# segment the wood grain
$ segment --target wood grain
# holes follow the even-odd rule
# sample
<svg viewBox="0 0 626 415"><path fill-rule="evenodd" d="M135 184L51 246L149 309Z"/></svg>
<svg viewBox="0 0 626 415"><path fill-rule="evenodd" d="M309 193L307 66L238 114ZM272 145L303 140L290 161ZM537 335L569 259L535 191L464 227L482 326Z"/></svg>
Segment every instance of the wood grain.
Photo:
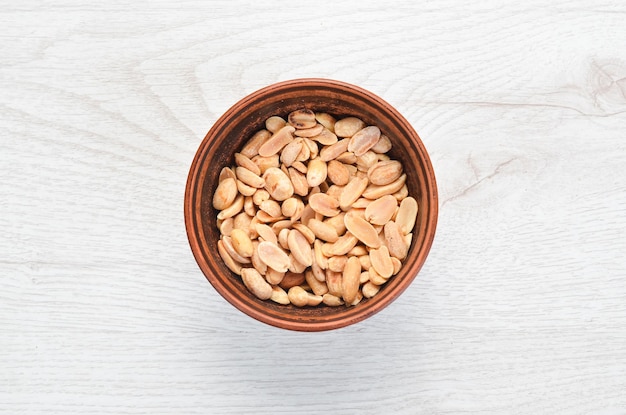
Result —
<svg viewBox="0 0 626 415"><path fill-rule="evenodd" d="M616 1L498 2L341 2L195 1L176 2L24 2L4 5L0 12L0 368L0 414L336 413L469 414L626 414L626 241L626 196L624 127L626 123L626 8ZM328 77L360 85L389 101L414 125L432 156L440 190L440 220L432 252L416 281L398 301L374 317L355 326L328 333L290 333L260 324L228 305L203 278L188 248L183 220L182 200L189 165L203 136L217 118L241 97L267 84L298 77Z"/></svg>

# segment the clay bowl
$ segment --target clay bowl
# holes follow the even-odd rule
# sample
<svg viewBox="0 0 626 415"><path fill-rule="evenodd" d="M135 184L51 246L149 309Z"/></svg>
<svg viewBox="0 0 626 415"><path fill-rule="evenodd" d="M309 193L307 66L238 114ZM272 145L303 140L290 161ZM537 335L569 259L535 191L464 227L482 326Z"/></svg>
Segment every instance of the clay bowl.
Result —
<svg viewBox="0 0 626 415"><path fill-rule="evenodd" d="M279 328L302 331L319 331L335 329L359 322L377 313L396 299L413 281L427 258L435 233L438 209L437 187L433 170L427 151L418 135L404 117L384 100L359 87L338 81L323 79L297 79L271 85L254 92L238 102L216 121L200 145L191 166L186 187L184 206L186 229L192 251L200 268L210 283L225 299L242 312L260 321ZM389 155L403 163L409 194L418 200L419 212L409 253L400 272L389 280L374 298L364 300L354 307L333 307L323 306L298 308L259 300L248 291L239 277L224 265L217 251L216 245L220 235L216 225L217 212L211 204L221 168L234 164L234 155L255 132L264 127L264 120L273 115L287 116L290 112L303 107L316 111L327 112L339 118L349 115L359 117L369 125L376 125L389 137L393 145Z"/></svg>

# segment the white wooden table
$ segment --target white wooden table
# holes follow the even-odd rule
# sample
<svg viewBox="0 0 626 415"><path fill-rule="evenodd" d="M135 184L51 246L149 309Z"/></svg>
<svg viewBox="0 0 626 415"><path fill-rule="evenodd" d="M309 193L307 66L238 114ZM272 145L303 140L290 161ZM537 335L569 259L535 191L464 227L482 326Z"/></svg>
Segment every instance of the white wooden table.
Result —
<svg viewBox="0 0 626 415"><path fill-rule="evenodd" d="M541 1L345 2L191 1L5 2L0 8L0 408L2 414L608 414L626 414L626 28L626 5L619 1ZM397 107L419 132L432 157L440 190L440 217L436 239L423 271L399 300L369 320L341 330L322 333L285 332L250 319L223 300L207 282L190 254L183 221L183 196L189 165L202 138L217 118L241 97L271 83L300 77L328 77L363 86Z"/></svg>

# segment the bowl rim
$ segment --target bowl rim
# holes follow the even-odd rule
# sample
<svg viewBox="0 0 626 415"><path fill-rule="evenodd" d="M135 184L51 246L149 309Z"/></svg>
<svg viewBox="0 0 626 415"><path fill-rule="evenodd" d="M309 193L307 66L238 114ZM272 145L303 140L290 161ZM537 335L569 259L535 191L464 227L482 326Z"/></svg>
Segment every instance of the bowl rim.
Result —
<svg viewBox="0 0 626 415"><path fill-rule="evenodd" d="M225 300L245 314L263 323L279 328L297 331L324 331L338 329L361 321L379 312L393 302L404 292L417 276L427 258L433 243L438 219L438 194L436 180L430 157L420 137L409 122L393 106L377 95L359 86L342 81L324 78L298 78L271 84L256 90L237 101L218 118L200 143L190 167L186 184L184 202L184 217L187 236L192 253L198 265L208 281ZM421 246L415 261L414 272L406 276L407 282L397 286L392 294L387 296L385 300L377 303L375 307L364 307L345 316L339 316L329 321L308 321L286 320L261 312L238 299L211 270L201 251L200 242L197 232L197 215L194 208L195 204L190 202L197 196L194 191L199 188L198 175L201 165L201 159L212 139L224 126L239 108L263 97L267 92L290 89L299 86L315 86L330 87L349 91L361 99L366 98L377 105L401 124L403 129L410 133L409 139L415 146L423 163L422 167L426 172L425 182L429 190L421 196L427 200L428 208L424 242Z"/></svg>

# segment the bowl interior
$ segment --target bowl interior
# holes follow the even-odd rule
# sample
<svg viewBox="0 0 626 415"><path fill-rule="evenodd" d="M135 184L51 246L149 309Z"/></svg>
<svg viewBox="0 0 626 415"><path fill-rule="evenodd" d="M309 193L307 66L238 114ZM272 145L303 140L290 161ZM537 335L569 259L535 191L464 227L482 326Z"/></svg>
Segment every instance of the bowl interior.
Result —
<svg viewBox="0 0 626 415"><path fill-rule="evenodd" d="M190 244L195 257L203 273L220 294L238 309L262 322L286 329L309 331L327 330L345 326L364 319L379 311L401 294L416 276L426 258L434 237L437 217L437 191L433 170L427 153L416 132L400 114L382 99L358 87L340 82L320 79L308 79L283 82L262 89L246 97L233 106L216 122L200 145L190 171L185 200L185 217ZM339 118L350 116L359 117L369 125L376 125L389 137L393 145L389 155L402 162L406 175L409 194L418 200L419 212L414 230L411 248L400 272L389 280L377 295L370 299L365 299L355 307L304 307L286 306L259 300L246 289L241 280L224 265L217 252L217 243L220 235L216 225L216 212L211 203L221 168L234 165L234 153L239 151L254 133L263 128L265 120L274 114L286 118L290 112L300 108L330 113Z"/></svg>

